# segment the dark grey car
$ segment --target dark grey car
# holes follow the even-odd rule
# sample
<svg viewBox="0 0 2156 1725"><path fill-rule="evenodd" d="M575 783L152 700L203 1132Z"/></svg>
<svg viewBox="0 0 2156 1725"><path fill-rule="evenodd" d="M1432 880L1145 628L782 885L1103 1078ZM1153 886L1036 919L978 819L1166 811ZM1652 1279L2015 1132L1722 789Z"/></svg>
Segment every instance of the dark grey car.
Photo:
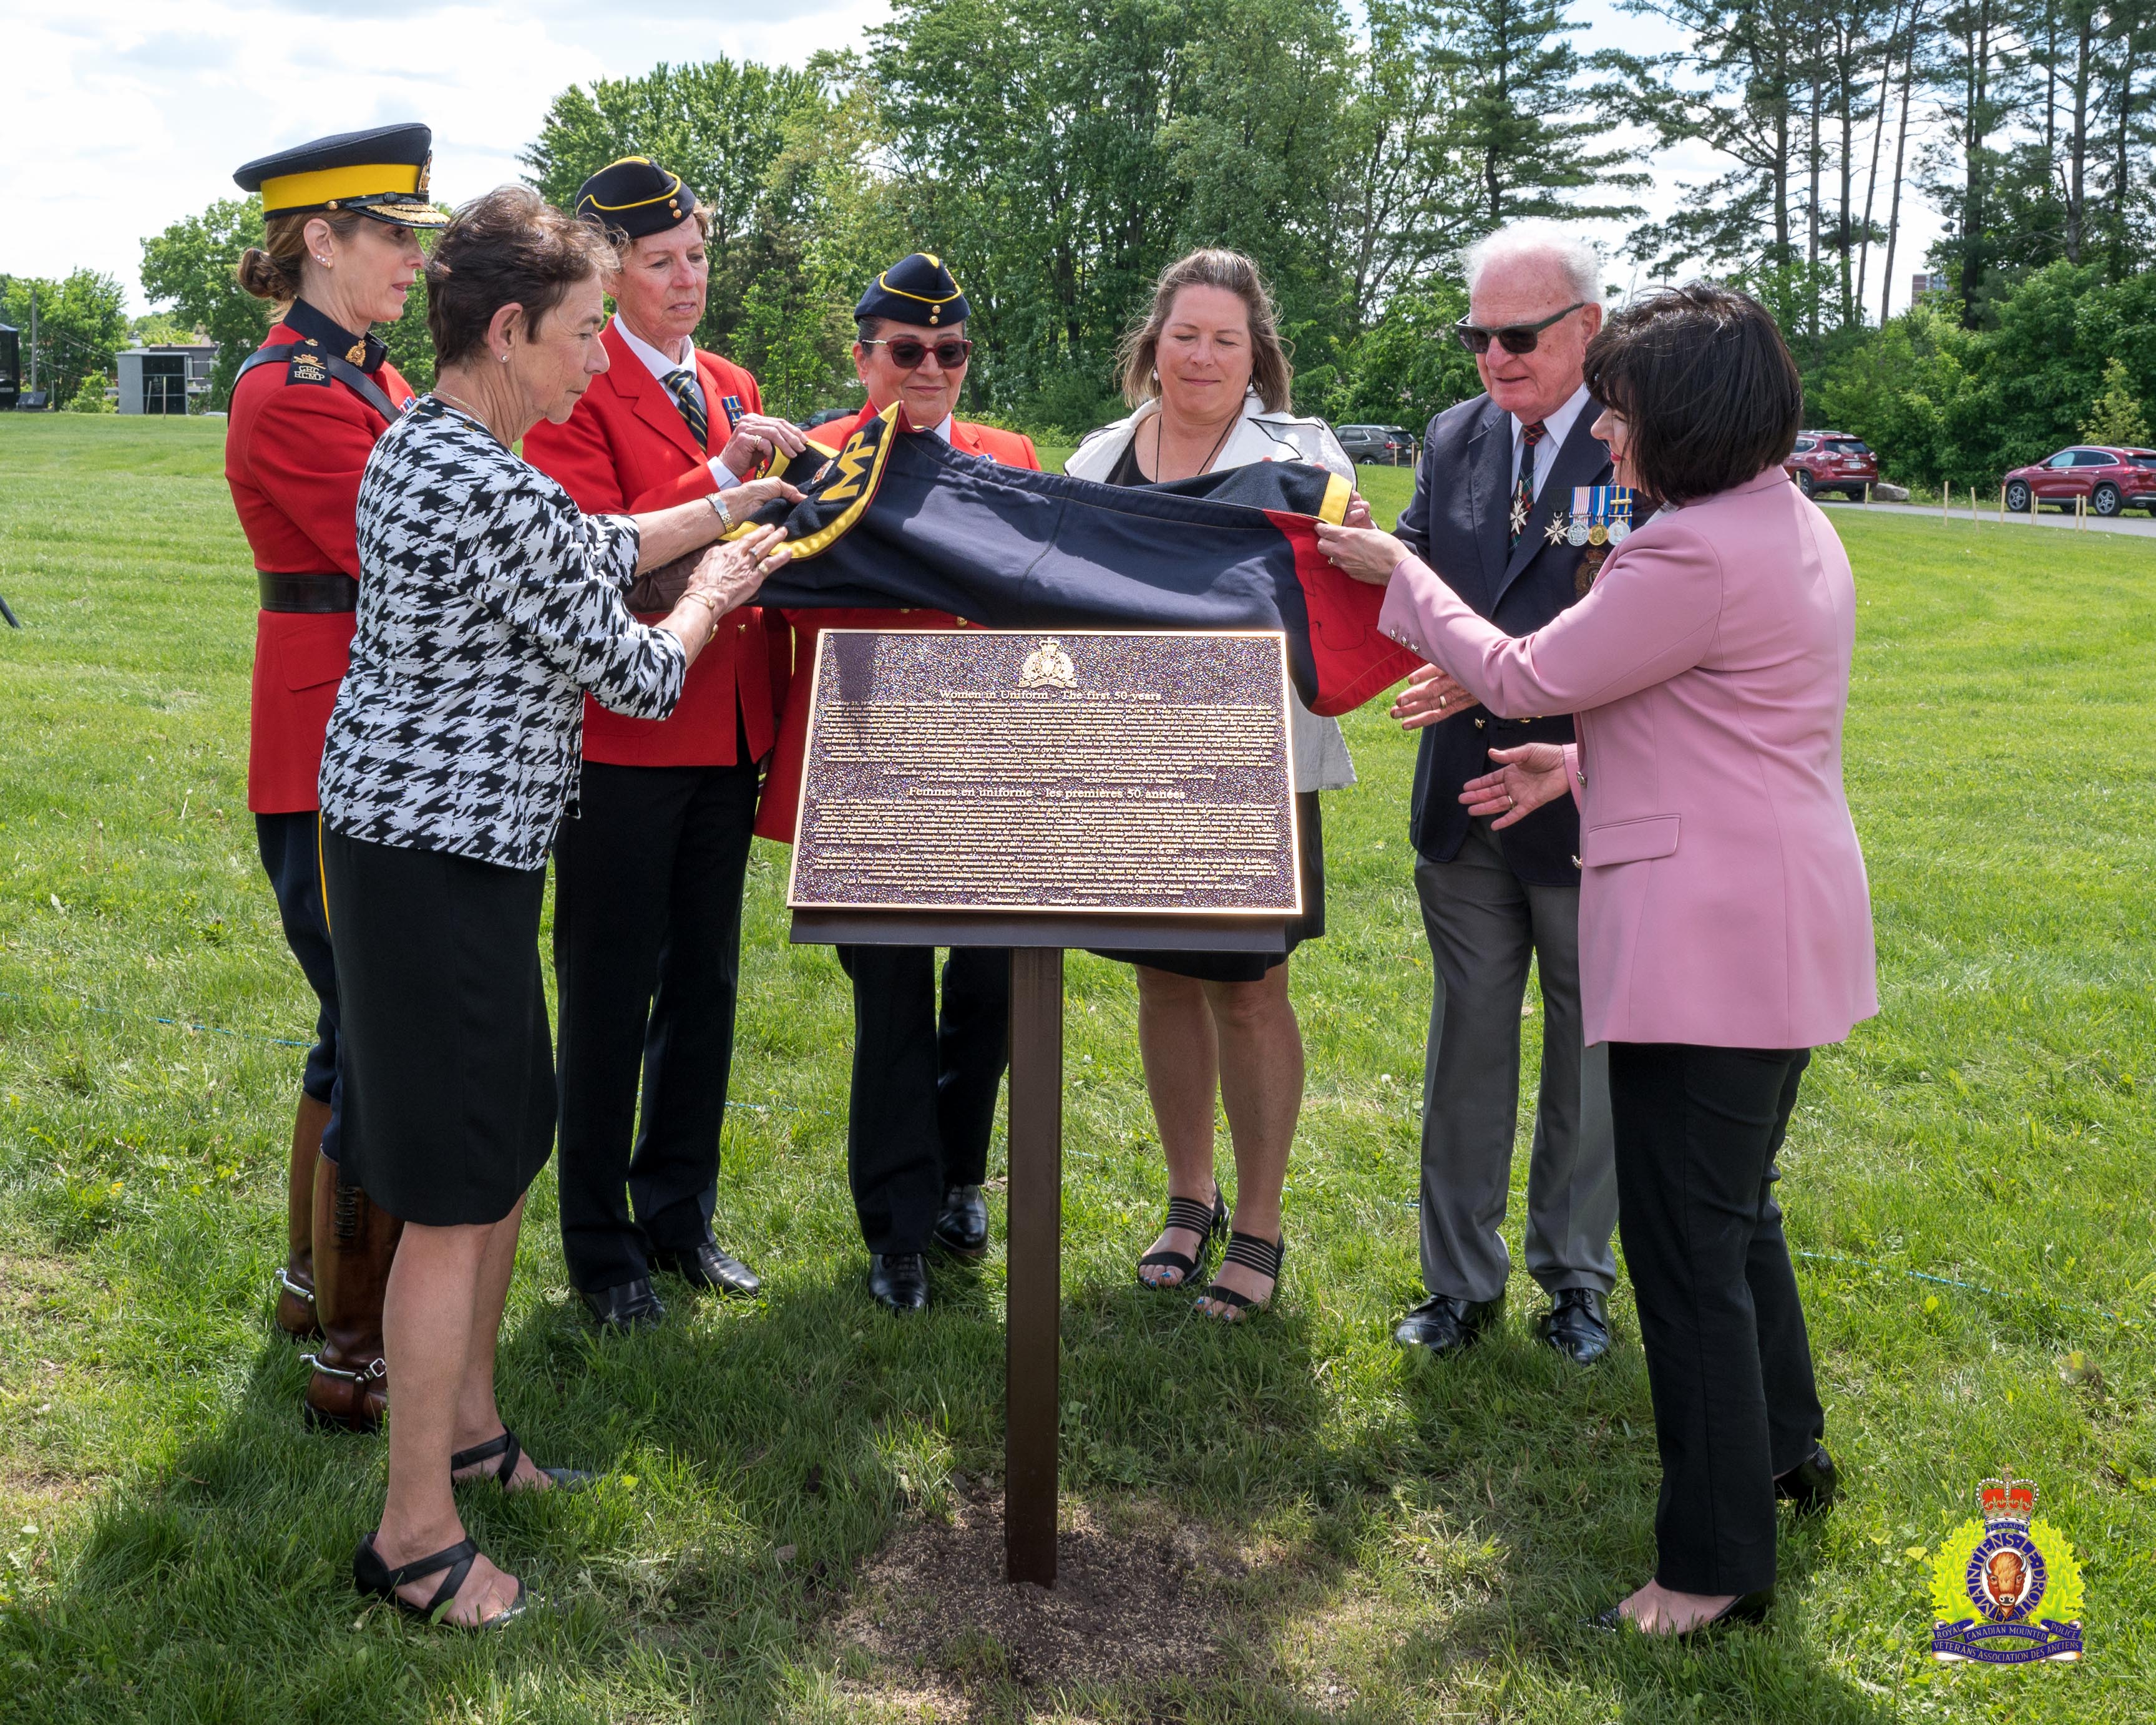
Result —
<svg viewBox="0 0 2156 1725"><path fill-rule="evenodd" d="M1414 444L1413 436L1405 429L1394 425L1342 424L1336 428L1336 435L1346 454L1358 465L1393 465L1413 464Z"/></svg>

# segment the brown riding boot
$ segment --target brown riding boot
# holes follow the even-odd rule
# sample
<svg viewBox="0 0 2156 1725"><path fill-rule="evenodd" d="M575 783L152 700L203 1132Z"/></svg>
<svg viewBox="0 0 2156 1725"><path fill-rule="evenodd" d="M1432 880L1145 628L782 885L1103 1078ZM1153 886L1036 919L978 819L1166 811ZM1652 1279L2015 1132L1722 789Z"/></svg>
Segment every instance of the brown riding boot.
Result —
<svg viewBox="0 0 2156 1725"><path fill-rule="evenodd" d="M296 1340L315 1339L322 1334L316 1308L313 1235L315 1173L321 1143L331 1116L331 1105L302 1093L295 1117L288 1172L288 1252L286 1262L274 1278L278 1294L275 1316L278 1327Z"/></svg>
<svg viewBox="0 0 2156 1725"><path fill-rule="evenodd" d="M322 1159L317 1166L314 1184L314 1230L316 1303L326 1340L319 1354L305 1356L313 1368L305 1398L308 1425L368 1433L379 1428L387 1401L386 1365L383 1359L382 1310L386 1286L403 1223L374 1205L357 1186L342 1182L338 1165Z"/></svg>

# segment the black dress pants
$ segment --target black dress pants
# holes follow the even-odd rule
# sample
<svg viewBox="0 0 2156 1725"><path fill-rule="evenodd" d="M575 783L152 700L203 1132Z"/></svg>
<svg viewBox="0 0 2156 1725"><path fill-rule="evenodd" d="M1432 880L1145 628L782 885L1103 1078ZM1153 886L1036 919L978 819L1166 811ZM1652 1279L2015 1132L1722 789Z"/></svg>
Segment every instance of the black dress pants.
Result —
<svg viewBox="0 0 2156 1725"><path fill-rule="evenodd" d="M646 1276L649 1251L690 1251L709 1239L736 1019L742 892L757 795L757 768L747 760L737 767L644 768L585 762L581 774L581 818L564 823L555 847L554 958L557 978L560 1221L569 1278L578 1291L598 1292Z"/></svg>
<svg viewBox="0 0 2156 1725"><path fill-rule="evenodd" d="M855 1041L848 1131L849 1178L864 1239L870 1253L890 1255L925 1252L947 1186L983 1181L998 1091L1009 1058L1009 954L1007 949L952 948L943 970L940 1027L937 1017L934 948L841 945L838 958L855 984Z"/></svg>
<svg viewBox="0 0 2156 1725"><path fill-rule="evenodd" d="M302 1081L303 1092L311 1099L331 1104L331 1115L321 1142L321 1153L332 1163L340 1160L343 1108L340 1074L340 1001L330 929L323 901L318 812L313 810L255 815L259 853L272 887L287 945L319 1001L315 1042L307 1053Z"/></svg>
<svg viewBox="0 0 2156 1725"><path fill-rule="evenodd" d="M1772 1586L1776 1575L1774 1478L1808 1458L1824 1431L1806 1329L1774 1189L1775 1163L1810 1052L1612 1042L1609 1060L1621 1239L1635 1296L1663 1474L1656 1517L1657 1581L1673 1591L1743 1594Z"/></svg>

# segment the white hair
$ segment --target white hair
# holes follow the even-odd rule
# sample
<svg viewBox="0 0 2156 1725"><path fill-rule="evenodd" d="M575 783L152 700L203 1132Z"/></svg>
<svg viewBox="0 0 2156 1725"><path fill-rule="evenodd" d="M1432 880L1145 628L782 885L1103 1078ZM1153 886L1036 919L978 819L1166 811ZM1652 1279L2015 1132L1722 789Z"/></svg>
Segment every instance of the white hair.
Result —
<svg viewBox="0 0 2156 1725"><path fill-rule="evenodd" d="M1575 300L1596 304L1602 303L1601 264L1598 252L1589 241L1557 222L1533 218L1512 223L1495 231L1465 249L1460 259L1471 300L1483 274L1491 264L1527 257L1546 260L1563 272Z"/></svg>

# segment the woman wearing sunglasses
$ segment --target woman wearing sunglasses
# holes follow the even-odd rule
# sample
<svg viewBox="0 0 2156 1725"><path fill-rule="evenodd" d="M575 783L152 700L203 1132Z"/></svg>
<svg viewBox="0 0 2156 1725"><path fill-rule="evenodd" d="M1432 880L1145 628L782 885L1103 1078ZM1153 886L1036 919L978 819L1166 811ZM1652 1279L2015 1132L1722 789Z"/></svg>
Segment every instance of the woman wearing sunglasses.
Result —
<svg viewBox="0 0 2156 1725"><path fill-rule="evenodd" d="M1304 1084L1303 1047L1289 991L1286 955L1155 952L1106 954L1136 964L1141 1057L1168 1166L1169 1204L1163 1230L1137 1269L1146 1286L1173 1290L1199 1286L1216 1241L1228 1240L1222 1265L1197 1303L1208 1316L1234 1322L1271 1301L1282 1263L1281 1194ZM1353 483L1355 469L1325 423L1291 413L1291 367L1276 329L1274 302L1255 262L1235 251L1206 249L1171 264L1160 276L1148 316L1124 342L1124 394L1136 411L1090 435L1065 464L1068 475L1117 485L1156 485L1267 459L1322 465ZM1324 933L1322 844L1317 792L1353 785L1354 771L1337 723L1293 704L1290 723L1306 911L1288 930L1288 947ZM1237 1172L1232 1222L1214 1173L1215 1093L1227 1114ZM1357 499L1348 518L1367 523L1368 509Z"/></svg>

